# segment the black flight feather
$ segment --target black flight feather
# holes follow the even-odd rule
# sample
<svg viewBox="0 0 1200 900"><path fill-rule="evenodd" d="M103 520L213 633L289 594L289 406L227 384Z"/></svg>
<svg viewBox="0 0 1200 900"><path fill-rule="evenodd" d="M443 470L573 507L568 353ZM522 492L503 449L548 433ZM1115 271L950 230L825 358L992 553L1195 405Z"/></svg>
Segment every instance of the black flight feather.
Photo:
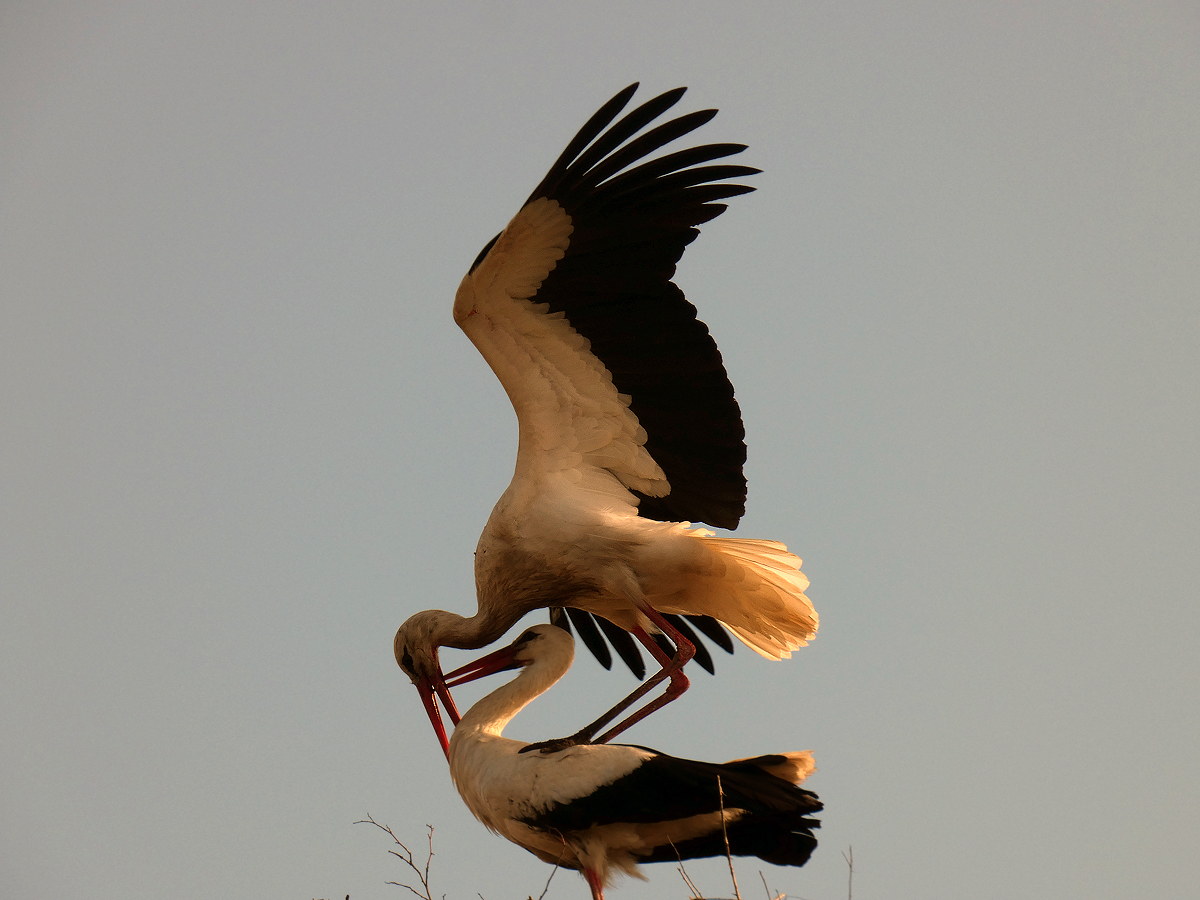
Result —
<svg viewBox="0 0 1200 900"><path fill-rule="evenodd" d="M636 491L639 515L662 521L693 521L733 529L745 511L746 482L742 470L746 455L741 414L717 346L693 306L671 279L685 247L698 236L698 226L721 214L727 207L718 201L754 190L726 180L757 174L753 167L713 162L742 152L746 145L729 143L699 145L646 159L657 151L700 127L717 115L713 108L684 114L638 134L679 102L686 88L666 91L621 116L638 87L635 82L603 105L571 140L526 202L548 197L561 205L573 221L567 249L531 300L563 314L610 373L616 390L630 397L630 407L647 433L646 450L663 470L671 489L664 497L652 497ZM633 638L602 618L573 610L569 617L588 649L608 668L612 660L599 635L603 633L637 677L644 677L645 667ZM716 621L689 617L698 630L730 653L734 644ZM697 643L697 663L712 672L711 654ZM476 259L473 270L496 242L493 238Z"/></svg>

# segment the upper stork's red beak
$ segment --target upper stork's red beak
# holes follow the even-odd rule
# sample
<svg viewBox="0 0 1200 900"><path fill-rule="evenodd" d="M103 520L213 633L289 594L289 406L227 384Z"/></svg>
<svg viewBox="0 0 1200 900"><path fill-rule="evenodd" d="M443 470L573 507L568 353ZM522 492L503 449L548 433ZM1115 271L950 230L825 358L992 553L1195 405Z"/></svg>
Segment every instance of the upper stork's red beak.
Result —
<svg viewBox="0 0 1200 900"><path fill-rule="evenodd" d="M444 726L433 686L429 679L422 677L415 683L433 729L448 760L449 757L449 747L447 734Z"/></svg>
<svg viewBox="0 0 1200 900"><path fill-rule="evenodd" d="M439 671L436 679L419 678L416 686L433 728L445 755L449 759L449 748L448 739L438 704L438 698L441 698L453 725L457 725L460 720L460 716L445 680Z"/></svg>

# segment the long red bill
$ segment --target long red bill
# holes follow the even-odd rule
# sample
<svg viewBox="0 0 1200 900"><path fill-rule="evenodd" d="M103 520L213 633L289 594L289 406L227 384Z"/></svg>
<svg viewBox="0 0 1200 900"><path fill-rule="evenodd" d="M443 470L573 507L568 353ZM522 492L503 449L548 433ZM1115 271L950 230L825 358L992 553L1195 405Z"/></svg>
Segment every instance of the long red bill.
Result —
<svg viewBox="0 0 1200 900"><path fill-rule="evenodd" d="M455 687L478 679L497 672L520 668L523 664L516 660L517 648L510 645L479 658L445 675L445 683L447 687Z"/></svg>
<svg viewBox="0 0 1200 900"><path fill-rule="evenodd" d="M441 716L434 687L427 678L420 678L416 684L421 699L433 728L445 755L449 760L449 744L447 734ZM452 705L447 708L448 713L453 709ZM445 696L449 696L448 689ZM457 716L456 710L453 715Z"/></svg>
<svg viewBox="0 0 1200 900"><path fill-rule="evenodd" d="M516 647L508 646L473 661L446 675L440 675L435 679L420 678L416 685L433 728L445 755L449 758L449 743L438 702L440 698L453 725L457 725L461 718L449 689L496 672L519 668L523 665L515 659Z"/></svg>
<svg viewBox="0 0 1200 900"><path fill-rule="evenodd" d="M449 685L446 683L445 676L440 676L438 682L435 686L436 693L441 699L451 720L453 725L457 725L461 719L461 717L457 710L455 702L452 697L449 690Z"/></svg>

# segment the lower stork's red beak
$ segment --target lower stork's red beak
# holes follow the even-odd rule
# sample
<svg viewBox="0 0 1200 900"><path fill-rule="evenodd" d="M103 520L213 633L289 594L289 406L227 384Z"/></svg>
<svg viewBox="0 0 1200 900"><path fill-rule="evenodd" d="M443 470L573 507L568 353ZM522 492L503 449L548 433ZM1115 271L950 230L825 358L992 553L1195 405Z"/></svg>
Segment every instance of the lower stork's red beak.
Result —
<svg viewBox="0 0 1200 900"><path fill-rule="evenodd" d="M517 646L509 645L475 660L443 676L448 686L456 686L473 681L494 673L523 667L523 663L516 660Z"/></svg>

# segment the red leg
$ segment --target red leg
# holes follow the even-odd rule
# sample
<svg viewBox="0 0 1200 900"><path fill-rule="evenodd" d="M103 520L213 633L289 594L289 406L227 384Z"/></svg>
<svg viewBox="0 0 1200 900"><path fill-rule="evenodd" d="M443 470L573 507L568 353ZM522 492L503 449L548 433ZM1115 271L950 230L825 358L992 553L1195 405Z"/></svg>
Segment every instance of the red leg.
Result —
<svg viewBox="0 0 1200 900"><path fill-rule="evenodd" d="M604 900L601 882L597 873L591 869L585 867L584 874L591 892L593 900Z"/></svg>
<svg viewBox="0 0 1200 900"><path fill-rule="evenodd" d="M553 750L579 743L604 743L675 699L687 690L690 682L681 669L695 654L694 645L657 612L648 606L642 606L641 610L676 646L675 657L667 657L657 643L640 626L631 632L648 650L662 668L614 707L588 726L571 737L557 741L541 742L524 748L521 752L537 749ZM667 678L671 680L664 694L637 711L593 741L593 735L632 706Z"/></svg>
<svg viewBox="0 0 1200 900"><path fill-rule="evenodd" d="M596 739L593 743L606 743L619 734L683 694L689 688L689 680L681 669L695 654L695 646L658 613L647 606L643 611L677 647L674 658L668 658L654 640L640 628L632 632L663 668L658 673L632 693L623 701L587 728L585 732L593 733L630 707L663 680L670 678L670 683L663 694L623 720Z"/></svg>

